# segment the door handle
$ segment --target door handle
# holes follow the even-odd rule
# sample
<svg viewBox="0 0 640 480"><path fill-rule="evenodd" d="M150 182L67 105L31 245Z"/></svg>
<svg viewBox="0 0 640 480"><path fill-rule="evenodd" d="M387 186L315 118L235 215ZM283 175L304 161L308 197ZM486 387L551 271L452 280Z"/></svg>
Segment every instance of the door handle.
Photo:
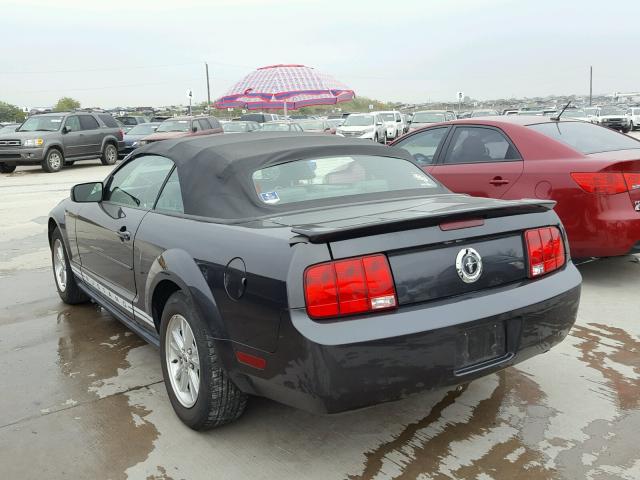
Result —
<svg viewBox="0 0 640 480"><path fill-rule="evenodd" d="M126 228L126 226L123 226L116 233L123 242L126 241L130 241L131 239L131 234Z"/></svg>
<svg viewBox="0 0 640 480"><path fill-rule="evenodd" d="M509 180L503 179L502 177L498 176L490 180L489 183L495 186L499 186L508 184L510 183Z"/></svg>

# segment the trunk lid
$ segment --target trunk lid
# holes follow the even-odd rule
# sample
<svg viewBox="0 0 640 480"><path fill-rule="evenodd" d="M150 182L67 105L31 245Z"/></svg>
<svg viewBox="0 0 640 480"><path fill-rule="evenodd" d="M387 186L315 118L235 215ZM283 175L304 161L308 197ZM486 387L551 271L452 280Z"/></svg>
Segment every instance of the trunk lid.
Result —
<svg viewBox="0 0 640 480"><path fill-rule="evenodd" d="M557 217L551 210L556 202L535 200L506 201L453 194L445 194L432 197L353 206L290 215L271 220L282 225L288 224L293 232L298 234L294 241L299 241L300 236L310 243L327 243L333 260L382 253L387 255L394 280L399 306L440 299L495 287L527 279L527 262L522 231L538 226L559 224ZM468 276L459 271L470 247L482 262L482 272L477 279L469 280Z"/></svg>

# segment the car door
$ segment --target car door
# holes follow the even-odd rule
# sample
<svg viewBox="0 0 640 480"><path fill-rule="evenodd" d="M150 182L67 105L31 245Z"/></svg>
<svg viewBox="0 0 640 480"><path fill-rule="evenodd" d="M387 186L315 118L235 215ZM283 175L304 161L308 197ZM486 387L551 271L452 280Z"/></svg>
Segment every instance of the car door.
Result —
<svg viewBox="0 0 640 480"><path fill-rule="evenodd" d="M81 204L76 220L76 238L83 274L89 284L124 313L131 316L133 300L136 294L136 287L133 268L133 251L136 232L143 218L154 205L163 184L174 164L171 160L160 156L148 155L133 159L121 165L105 182L102 202Z"/></svg>
<svg viewBox="0 0 640 480"><path fill-rule="evenodd" d="M433 169L448 133L451 128L446 126L432 128L408 135L399 141L393 144L393 146L402 148L409 152L414 158L417 163L429 174Z"/></svg>
<svg viewBox="0 0 640 480"><path fill-rule="evenodd" d="M64 153L66 158L80 157L81 156L88 155L88 149L86 145L85 133L82 129L79 117L78 115L71 115L66 118L63 128L63 136L62 140L65 152Z"/></svg>
<svg viewBox="0 0 640 480"><path fill-rule="evenodd" d="M96 119L91 115L80 115L79 117L81 129L84 134L84 139L86 151L88 155L98 155L101 153L103 133L101 132L100 127Z"/></svg>
<svg viewBox="0 0 640 480"><path fill-rule="evenodd" d="M446 144L444 155L440 155L438 162L430 173L451 190L457 193L466 193L476 196L496 198L501 198L518 179L521 175L523 170L523 160L515 146L499 128L486 126L455 126Z"/></svg>

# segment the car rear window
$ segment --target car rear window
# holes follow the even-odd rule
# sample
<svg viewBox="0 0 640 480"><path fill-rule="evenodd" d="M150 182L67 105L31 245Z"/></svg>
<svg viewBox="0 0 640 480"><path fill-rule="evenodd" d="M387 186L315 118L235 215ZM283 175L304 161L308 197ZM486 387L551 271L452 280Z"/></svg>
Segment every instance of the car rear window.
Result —
<svg viewBox="0 0 640 480"><path fill-rule="evenodd" d="M106 114L101 114L97 116L102 120L106 127L113 128L119 128L118 124L114 118L110 115Z"/></svg>
<svg viewBox="0 0 640 480"><path fill-rule="evenodd" d="M621 150L640 149L640 141L612 130L585 122L549 122L545 123L529 125L530 128L567 145L584 154L588 154Z"/></svg>
<svg viewBox="0 0 640 480"><path fill-rule="evenodd" d="M329 199L339 197L388 192L399 192L432 193L431 189L439 189L440 185L411 162L398 158L360 155L299 160L256 170L251 177L258 197L264 204L281 205L290 203Z"/></svg>

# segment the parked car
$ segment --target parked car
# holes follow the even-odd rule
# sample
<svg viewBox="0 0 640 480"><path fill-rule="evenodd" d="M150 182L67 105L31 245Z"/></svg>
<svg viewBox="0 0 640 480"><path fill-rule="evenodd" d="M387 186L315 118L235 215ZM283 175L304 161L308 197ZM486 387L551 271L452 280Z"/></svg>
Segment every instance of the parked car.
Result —
<svg viewBox="0 0 640 480"><path fill-rule="evenodd" d="M409 132L419 129L432 124L456 119L455 113L451 111L439 110L427 110L425 111L418 111L414 113L409 128Z"/></svg>
<svg viewBox="0 0 640 480"><path fill-rule="evenodd" d="M172 118L171 116L167 115L155 115L150 118L150 122L153 123L160 123L168 119Z"/></svg>
<svg viewBox="0 0 640 480"><path fill-rule="evenodd" d="M479 110L473 110L470 114L470 118L480 117L493 116L497 116L501 114L496 110L494 109L481 109Z"/></svg>
<svg viewBox="0 0 640 480"><path fill-rule="evenodd" d="M402 114L403 118L403 122L404 126L403 133L408 133L412 117L412 114L408 113L406 114Z"/></svg>
<svg viewBox="0 0 640 480"><path fill-rule="evenodd" d="M404 130L404 124L401 113L397 111L378 111L377 113L382 120L385 126L386 130L386 136L387 140L391 140L401 136Z"/></svg>
<svg viewBox="0 0 640 480"><path fill-rule="evenodd" d="M462 120L437 125L417 131L399 140L394 145L408 150L423 167L452 191L478 196L508 199L531 198L550 199L557 202L555 209L566 228L573 256L581 258L623 255L640 251L640 142L633 138L593 124L562 117L559 122L543 116L503 116L490 119Z"/></svg>
<svg viewBox="0 0 640 480"><path fill-rule="evenodd" d="M34 115L28 118L16 131L0 135L0 173L12 173L18 165L29 165L40 164L45 171L50 173L59 171L64 166L72 165L75 161L95 159L99 157L104 165L112 165L118 160L118 151L124 147L123 133L111 115L104 113L81 113L67 112Z"/></svg>
<svg viewBox="0 0 640 480"><path fill-rule="evenodd" d="M404 150L328 135L259 134L208 136L152 144L137 150L103 181L75 185L70 196L51 211L47 229L58 296L69 305L93 300L149 342L160 347L160 362L169 399L178 417L191 428L201 431L236 420L245 410L248 395L258 395L313 412L334 413L397 399L421 390L471 381L545 352L565 338L577 317L581 279L568 254L565 233L550 200L503 201L452 194L419 168Z"/></svg>
<svg viewBox="0 0 640 480"><path fill-rule="evenodd" d="M386 128L381 118L375 113L354 114L349 115L341 126L336 130L336 134L340 136L361 138L373 140L375 142L386 143Z"/></svg>
<svg viewBox="0 0 640 480"><path fill-rule="evenodd" d="M259 123L264 123L274 121L279 121L279 116L275 114L263 113L246 113L248 114L243 114L240 118L241 121L251 121Z"/></svg>
<svg viewBox="0 0 640 480"><path fill-rule="evenodd" d="M630 107L627 111L627 116L629 120L629 130L632 131L636 129L640 126L640 107Z"/></svg>
<svg viewBox="0 0 640 480"><path fill-rule="evenodd" d="M159 141L168 139L195 136L218 134L224 133L222 127L217 118L210 116L183 116L181 117L173 117L164 121L156 128L155 132L139 140L140 146Z"/></svg>
<svg viewBox="0 0 640 480"><path fill-rule="evenodd" d="M125 133L132 129L134 126L146 123L149 123L149 121L146 117L140 116L126 115L128 116L118 116L114 118L124 125Z"/></svg>
<svg viewBox="0 0 640 480"><path fill-rule="evenodd" d="M120 152L120 156L123 157L127 155L140 146L140 141L156 131L158 127L161 123L158 122L150 123L145 123L135 126L125 133L124 138L124 147Z"/></svg>
<svg viewBox="0 0 640 480"><path fill-rule="evenodd" d="M625 110L616 106L603 106L597 110L596 123L601 126L611 128L626 133L630 131L630 118L626 114Z"/></svg>
<svg viewBox="0 0 640 480"><path fill-rule="evenodd" d="M10 123L8 124L3 124L0 128L0 135L2 135L6 133L10 133L14 132L18 129L21 124L17 123Z"/></svg>
<svg viewBox="0 0 640 480"><path fill-rule="evenodd" d="M296 123L289 121L274 121L270 122L261 124L260 131L269 132L293 132L302 133L303 129Z"/></svg>
<svg viewBox="0 0 640 480"><path fill-rule="evenodd" d="M220 122L225 133L244 133L254 131L260 129L260 124L256 122L250 121L224 121Z"/></svg>
<svg viewBox="0 0 640 480"><path fill-rule="evenodd" d="M339 117L341 118L329 118L327 119L327 123L335 130L344 123L345 118Z"/></svg>
<svg viewBox="0 0 640 480"><path fill-rule="evenodd" d="M301 127L304 132L315 133L336 134L336 128L332 127L327 120L303 119L301 120L297 120L296 123Z"/></svg>
<svg viewBox="0 0 640 480"><path fill-rule="evenodd" d="M591 121L591 117L589 115L586 110L577 108L567 108L561 116L562 118L579 120L589 122Z"/></svg>

